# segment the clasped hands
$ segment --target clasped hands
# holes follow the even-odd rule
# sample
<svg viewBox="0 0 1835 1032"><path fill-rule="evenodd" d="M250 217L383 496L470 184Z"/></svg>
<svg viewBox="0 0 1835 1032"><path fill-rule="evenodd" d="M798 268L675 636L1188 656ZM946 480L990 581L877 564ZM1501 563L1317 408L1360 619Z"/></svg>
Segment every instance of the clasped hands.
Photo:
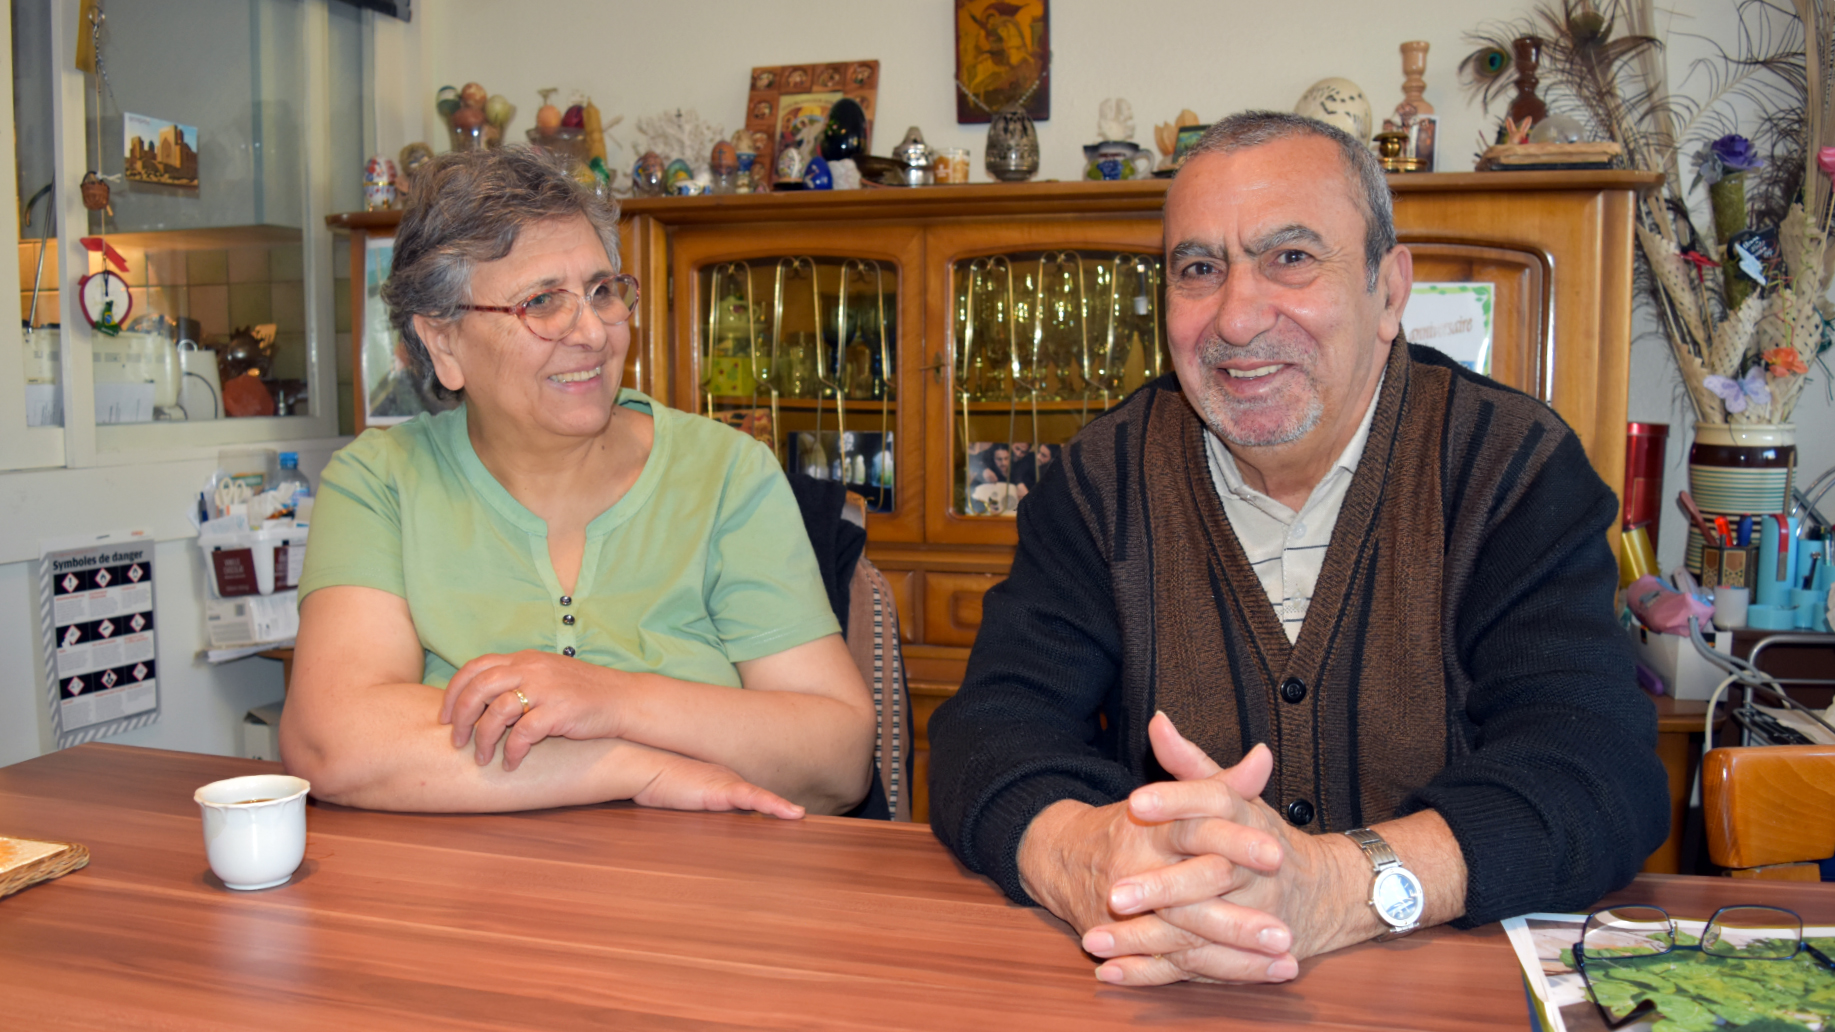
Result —
<svg viewBox="0 0 1835 1032"><path fill-rule="evenodd" d="M489 765L502 741L504 770L515 771L535 745L550 737L584 740L626 737L628 715L637 703L629 674L549 652L526 650L511 654L486 654L471 660L457 671L445 689L438 721L452 725L453 748L462 748L471 741L478 766ZM747 781L727 767L656 749L649 750L657 759L657 773L631 799L641 805L684 810L751 810L787 819L801 819L805 808Z"/></svg>
<svg viewBox="0 0 1835 1032"><path fill-rule="evenodd" d="M1310 836L1292 829L1259 797L1272 771L1272 753L1260 744L1235 766L1224 770L1178 732L1162 712L1149 725L1149 737L1160 764L1178 780L1144 785L1122 802L1099 808L1065 799L1035 817L1020 846L1021 879L1030 895L1080 931L1084 949L1105 961L1096 972L1105 983L1151 985L1191 979L1232 982L1285 981L1298 975L1298 960L1354 941L1358 878L1367 886L1369 865L1357 872L1357 846L1341 836Z"/></svg>

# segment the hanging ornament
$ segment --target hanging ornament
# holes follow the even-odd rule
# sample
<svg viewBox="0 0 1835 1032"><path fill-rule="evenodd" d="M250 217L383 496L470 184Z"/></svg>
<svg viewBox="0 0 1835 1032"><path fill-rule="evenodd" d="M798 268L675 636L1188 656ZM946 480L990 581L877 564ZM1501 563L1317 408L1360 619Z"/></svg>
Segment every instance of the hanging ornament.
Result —
<svg viewBox="0 0 1835 1032"><path fill-rule="evenodd" d="M132 309L132 297L127 280L108 266L113 265L123 273L129 270L124 256L100 237L84 237L80 242L88 251L102 255L103 269L80 278L78 285L79 303L85 318L96 331L106 336L116 336L128 319Z"/></svg>
<svg viewBox="0 0 1835 1032"><path fill-rule="evenodd" d="M104 211L109 216L113 216L112 207L110 203L110 187L106 180L95 172L86 172L80 184L81 195L85 208L91 211Z"/></svg>

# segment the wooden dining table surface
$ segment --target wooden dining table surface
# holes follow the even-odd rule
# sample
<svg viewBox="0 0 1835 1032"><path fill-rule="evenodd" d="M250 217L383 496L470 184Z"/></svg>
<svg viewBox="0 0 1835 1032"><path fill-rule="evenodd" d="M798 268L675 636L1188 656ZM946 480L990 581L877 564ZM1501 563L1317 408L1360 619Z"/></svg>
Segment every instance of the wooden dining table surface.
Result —
<svg viewBox="0 0 1835 1032"><path fill-rule="evenodd" d="M208 871L194 789L216 779L278 770L278 764L91 743L0 769L0 835L84 843L93 857L88 867L0 900L0 1026L16 1029L921 1029L1290 1028L1466 1030L1529 1026L1519 967L1499 926L1430 929L1391 943L1361 945L1303 962L1299 978L1285 985L1118 988L1099 983L1073 932L1043 910L1012 905L990 882L964 869L924 826L817 817L791 822L743 813L685 813L614 804L497 815L438 815L371 812L318 803L308 806L306 861L287 885L254 893L228 890ZM1663 903L1679 916L1704 917L1722 902L1778 903L1798 909L1809 923L1835 923L1835 886L1644 875L1615 898Z"/></svg>

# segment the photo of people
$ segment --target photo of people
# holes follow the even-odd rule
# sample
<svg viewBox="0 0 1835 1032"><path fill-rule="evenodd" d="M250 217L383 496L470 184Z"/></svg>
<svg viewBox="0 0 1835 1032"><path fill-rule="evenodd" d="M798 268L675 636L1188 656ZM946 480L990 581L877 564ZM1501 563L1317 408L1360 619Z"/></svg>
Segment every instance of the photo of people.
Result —
<svg viewBox="0 0 1835 1032"><path fill-rule="evenodd" d="M974 515L1012 516L1016 514L1019 503L1037 483L1056 456L1059 445L1022 442L970 442L967 452L967 483L965 493L967 512Z"/></svg>

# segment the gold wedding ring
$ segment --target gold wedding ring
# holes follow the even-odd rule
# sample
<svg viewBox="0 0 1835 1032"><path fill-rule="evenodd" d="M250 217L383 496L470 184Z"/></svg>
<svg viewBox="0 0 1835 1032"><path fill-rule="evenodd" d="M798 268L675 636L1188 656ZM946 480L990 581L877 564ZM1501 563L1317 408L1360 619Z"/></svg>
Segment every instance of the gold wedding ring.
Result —
<svg viewBox="0 0 1835 1032"><path fill-rule="evenodd" d="M523 715L526 715L530 708L530 701L521 689L512 689L513 694L521 701Z"/></svg>

